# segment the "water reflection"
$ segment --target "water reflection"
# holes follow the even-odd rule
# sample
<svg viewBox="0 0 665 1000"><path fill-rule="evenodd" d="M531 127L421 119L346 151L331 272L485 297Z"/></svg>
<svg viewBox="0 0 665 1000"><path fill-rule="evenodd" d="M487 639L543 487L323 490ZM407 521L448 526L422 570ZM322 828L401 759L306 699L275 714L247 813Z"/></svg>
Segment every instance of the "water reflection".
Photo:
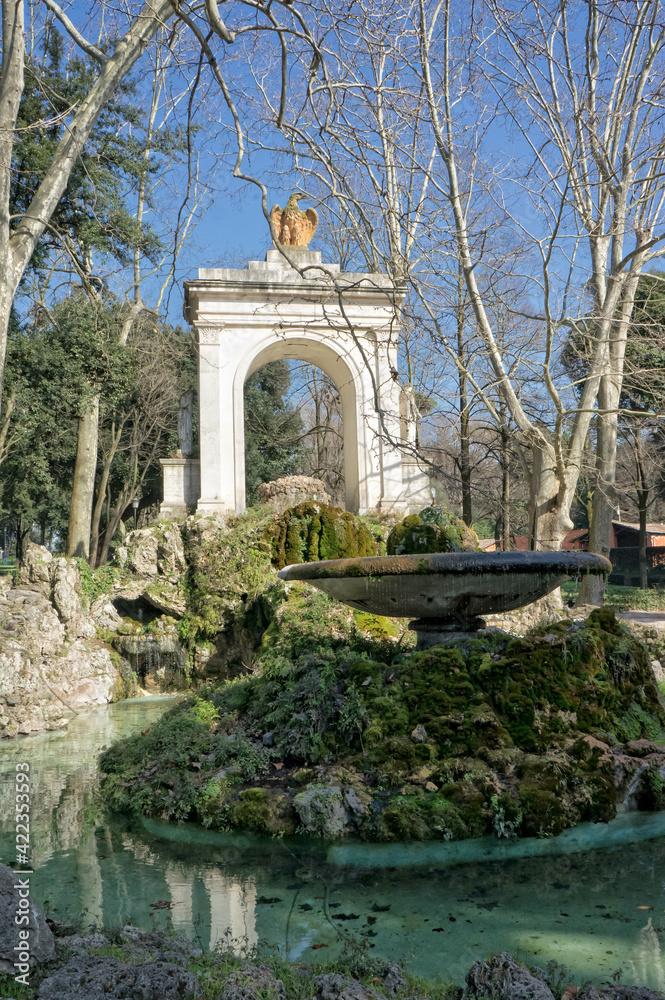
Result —
<svg viewBox="0 0 665 1000"><path fill-rule="evenodd" d="M118 816L101 811L94 801L94 757L99 748L119 733L146 727L168 703L151 700L92 710L76 718L68 731L0 745L1 798L0 845L3 861L12 861L13 834L7 818L14 800L11 784L16 760L30 760L34 782L33 829L35 874L32 881L35 902L68 919L83 917L85 922L116 926L130 921L143 928L168 926L198 939L205 948L229 937L251 946L263 940L293 959L331 958L349 936L385 959L401 959L421 975L454 977L459 983L474 960L504 949L543 967L552 959L571 967L574 981L604 979L621 966L621 980L665 992L665 959L662 952L665 927L665 837L627 845L615 850L587 851L554 857L491 858L444 866L419 855L419 867L402 868L386 863L397 858L383 857L384 868L370 870L360 854L352 864L332 864L335 854L318 841L264 839L238 833L226 836L186 824L173 825Z"/></svg>

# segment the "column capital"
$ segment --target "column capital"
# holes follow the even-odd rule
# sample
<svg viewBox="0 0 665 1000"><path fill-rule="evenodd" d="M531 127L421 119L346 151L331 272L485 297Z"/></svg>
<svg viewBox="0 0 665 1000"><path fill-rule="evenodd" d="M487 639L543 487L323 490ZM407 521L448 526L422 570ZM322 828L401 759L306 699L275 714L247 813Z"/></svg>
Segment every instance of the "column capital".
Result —
<svg viewBox="0 0 665 1000"><path fill-rule="evenodd" d="M199 344L214 345L219 345L220 341L220 336L225 325L224 323L217 323L214 325L202 323L203 324L195 323L194 325L197 331Z"/></svg>

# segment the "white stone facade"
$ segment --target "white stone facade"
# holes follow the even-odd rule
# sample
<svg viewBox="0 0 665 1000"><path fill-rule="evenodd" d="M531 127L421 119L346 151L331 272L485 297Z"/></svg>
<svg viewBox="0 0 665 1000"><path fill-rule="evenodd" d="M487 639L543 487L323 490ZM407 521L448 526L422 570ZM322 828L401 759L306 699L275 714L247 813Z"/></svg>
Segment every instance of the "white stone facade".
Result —
<svg viewBox="0 0 665 1000"><path fill-rule="evenodd" d="M321 264L321 253L287 247L290 258L301 268L307 268L304 278L277 250L268 251L266 262L250 262L247 269L200 269L198 279L185 282L185 317L198 332L199 372L200 496L197 509L200 513L240 512L245 509L244 384L249 376L269 362L281 359L297 359L320 367L336 384L342 400L347 510L357 512L390 508L405 510L431 501L428 477L401 450L400 443L414 440L413 405L395 380L398 329L396 319L401 301L386 275L342 273L337 265Z"/></svg>

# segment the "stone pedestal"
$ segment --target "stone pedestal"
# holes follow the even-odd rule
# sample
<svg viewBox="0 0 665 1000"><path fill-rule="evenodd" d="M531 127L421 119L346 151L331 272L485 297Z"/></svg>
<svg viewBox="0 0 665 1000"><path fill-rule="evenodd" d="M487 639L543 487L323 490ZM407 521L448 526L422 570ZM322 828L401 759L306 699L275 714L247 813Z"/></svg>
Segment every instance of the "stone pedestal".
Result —
<svg viewBox="0 0 665 1000"><path fill-rule="evenodd" d="M160 506L160 516L171 518L185 517L196 505L200 496L200 463L199 459L181 458L160 459L163 481L163 500Z"/></svg>

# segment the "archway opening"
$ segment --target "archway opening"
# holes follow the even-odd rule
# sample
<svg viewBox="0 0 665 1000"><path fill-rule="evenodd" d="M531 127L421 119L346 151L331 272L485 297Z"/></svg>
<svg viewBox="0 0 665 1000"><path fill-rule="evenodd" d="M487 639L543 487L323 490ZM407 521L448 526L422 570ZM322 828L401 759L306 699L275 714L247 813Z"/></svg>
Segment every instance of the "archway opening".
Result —
<svg viewBox="0 0 665 1000"><path fill-rule="evenodd" d="M261 483L291 475L312 476L322 481L335 506L345 506L347 501L345 474L344 426L342 394L332 378L318 366L296 359L271 360L251 373L244 384L245 474L246 503L249 507L259 501L258 487Z"/></svg>

